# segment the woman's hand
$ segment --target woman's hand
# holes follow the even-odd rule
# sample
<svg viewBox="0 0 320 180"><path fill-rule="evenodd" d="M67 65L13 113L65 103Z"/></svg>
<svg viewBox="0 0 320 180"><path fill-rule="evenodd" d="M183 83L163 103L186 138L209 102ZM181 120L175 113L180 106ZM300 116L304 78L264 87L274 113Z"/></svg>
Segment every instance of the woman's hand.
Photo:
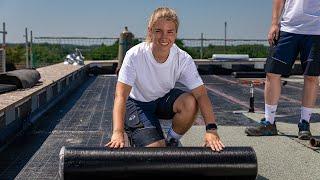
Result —
<svg viewBox="0 0 320 180"><path fill-rule="evenodd" d="M125 144L124 133L123 131L114 131L112 136L110 142L108 142L105 146L105 147L114 148L123 148Z"/></svg>
<svg viewBox="0 0 320 180"><path fill-rule="evenodd" d="M205 134L204 145L206 147L212 147L210 148L214 151L219 151L223 150L224 146L225 147L221 141L219 136L217 132L217 130L208 130L208 132L207 130Z"/></svg>

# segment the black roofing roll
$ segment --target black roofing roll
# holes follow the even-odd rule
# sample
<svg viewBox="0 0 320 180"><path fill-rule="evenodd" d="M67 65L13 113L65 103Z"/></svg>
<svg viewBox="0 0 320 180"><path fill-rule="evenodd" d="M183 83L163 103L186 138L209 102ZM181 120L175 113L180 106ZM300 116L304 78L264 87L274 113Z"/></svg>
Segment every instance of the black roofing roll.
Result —
<svg viewBox="0 0 320 180"><path fill-rule="evenodd" d="M7 92L16 90L18 88L14 85L6 84L0 84L0 94Z"/></svg>
<svg viewBox="0 0 320 180"><path fill-rule="evenodd" d="M232 75L236 78L264 78L266 77L266 73L264 72L233 72Z"/></svg>
<svg viewBox="0 0 320 180"><path fill-rule="evenodd" d="M3 84L7 84L14 85L19 89L30 88L37 84L39 81L41 77L40 73L37 70L33 69L21 69L17 70L11 71L4 73L0 74L0 83Z"/></svg>
<svg viewBox="0 0 320 180"><path fill-rule="evenodd" d="M257 158L254 149L250 147L226 147L222 152L213 152L210 148L196 147L158 148L134 148L112 149L100 147L62 147L60 152L59 175L60 179L68 179L89 178L94 179L107 178L126 178L136 176L188 176L214 177L220 179L255 179L257 175Z"/></svg>

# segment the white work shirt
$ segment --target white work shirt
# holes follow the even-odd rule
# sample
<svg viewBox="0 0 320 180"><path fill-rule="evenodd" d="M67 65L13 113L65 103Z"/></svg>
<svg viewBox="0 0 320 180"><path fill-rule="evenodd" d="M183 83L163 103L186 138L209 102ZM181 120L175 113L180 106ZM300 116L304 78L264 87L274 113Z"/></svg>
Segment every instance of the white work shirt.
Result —
<svg viewBox="0 0 320 180"><path fill-rule="evenodd" d="M315 35L320 35L320 0L286 0L284 7L284 10L282 15L281 24L281 31L298 34Z"/></svg>
<svg viewBox="0 0 320 180"><path fill-rule="evenodd" d="M175 87L176 82L179 82L186 86L190 90L196 88L204 84L198 72L195 64L191 56L174 44L170 49L170 53L167 59L164 63L158 63L153 56L151 48L152 47L152 43L143 42L131 48L126 54L118 76L118 81L128 85L133 86L129 96L134 99L143 102L149 102L164 96L168 92Z"/></svg>

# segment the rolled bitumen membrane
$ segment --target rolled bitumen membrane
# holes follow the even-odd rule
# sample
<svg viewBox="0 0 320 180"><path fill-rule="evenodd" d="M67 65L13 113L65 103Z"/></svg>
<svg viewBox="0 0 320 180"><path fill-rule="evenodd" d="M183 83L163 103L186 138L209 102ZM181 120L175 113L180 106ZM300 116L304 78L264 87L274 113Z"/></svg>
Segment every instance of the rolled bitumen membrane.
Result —
<svg viewBox="0 0 320 180"><path fill-rule="evenodd" d="M210 148L198 147L181 147L159 148L133 148L131 147L119 149L114 149L99 147L62 147L60 152L59 175L60 179L67 179L90 178L96 179L109 178L126 178L138 176L150 176L154 177L173 176L191 176L214 177L221 179L255 179L257 175L257 160L255 152L252 147L226 147L222 152L213 152Z"/></svg>

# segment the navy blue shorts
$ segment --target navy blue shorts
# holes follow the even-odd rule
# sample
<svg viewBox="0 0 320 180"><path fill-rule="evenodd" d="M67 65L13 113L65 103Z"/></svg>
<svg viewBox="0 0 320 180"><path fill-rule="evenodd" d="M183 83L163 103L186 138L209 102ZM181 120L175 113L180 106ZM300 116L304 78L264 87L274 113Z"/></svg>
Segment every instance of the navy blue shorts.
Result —
<svg viewBox="0 0 320 180"><path fill-rule="evenodd" d="M131 146L138 147L143 147L159 140L164 139L164 135L160 124L159 119L172 119L175 114L173 111L173 105L175 101L179 96L186 92L179 89L173 89L163 97L153 101L149 102L143 102L137 101L129 97L126 104L125 126L125 130L128 136Z"/></svg>
<svg viewBox="0 0 320 180"><path fill-rule="evenodd" d="M265 72L270 73L279 74L285 76L289 76L291 73L292 67L299 53L300 55L301 65L304 75L313 76L319 76L320 72L320 35L307 35L290 33L281 31L279 39L274 45L270 47L269 57L267 59L265 68Z"/></svg>

